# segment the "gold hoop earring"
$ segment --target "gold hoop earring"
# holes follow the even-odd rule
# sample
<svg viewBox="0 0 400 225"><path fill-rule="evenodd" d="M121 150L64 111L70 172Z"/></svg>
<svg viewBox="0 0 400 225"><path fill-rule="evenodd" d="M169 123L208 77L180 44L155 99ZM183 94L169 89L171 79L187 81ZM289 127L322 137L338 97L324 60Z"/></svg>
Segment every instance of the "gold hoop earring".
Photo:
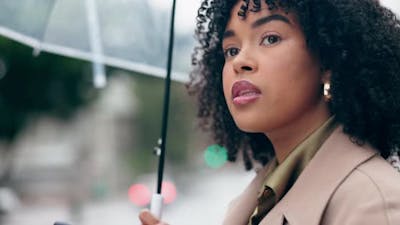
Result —
<svg viewBox="0 0 400 225"><path fill-rule="evenodd" d="M330 101L332 98L332 96L330 92L331 86L329 82L325 82L327 83L324 83L323 89L323 93L325 100L326 101Z"/></svg>

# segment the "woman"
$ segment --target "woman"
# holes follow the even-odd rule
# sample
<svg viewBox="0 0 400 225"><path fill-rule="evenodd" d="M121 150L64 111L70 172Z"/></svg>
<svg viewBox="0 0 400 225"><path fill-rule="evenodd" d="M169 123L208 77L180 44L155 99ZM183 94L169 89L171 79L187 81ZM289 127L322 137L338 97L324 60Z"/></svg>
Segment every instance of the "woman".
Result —
<svg viewBox="0 0 400 225"><path fill-rule="evenodd" d="M374 0L204 0L198 12L196 34L200 44L193 55L194 70L192 74L191 90L199 96L199 117L203 119L203 125L213 131L215 140L228 149L229 160L234 161L240 156L248 170L257 162L263 166L243 193L231 203L224 221L226 225L243 225L250 224L273 225L283 224L298 225L387 225L400 225L400 174L384 160L400 146L400 29L400 22L393 13ZM140 217L143 224L164 224L146 212L142 212Z"/></svg>

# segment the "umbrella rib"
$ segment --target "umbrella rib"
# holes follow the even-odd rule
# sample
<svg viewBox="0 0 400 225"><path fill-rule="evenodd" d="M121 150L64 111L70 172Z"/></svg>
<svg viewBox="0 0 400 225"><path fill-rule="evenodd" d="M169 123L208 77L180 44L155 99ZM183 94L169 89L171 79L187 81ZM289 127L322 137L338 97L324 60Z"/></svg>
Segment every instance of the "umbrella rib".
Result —
<svg viewBox="0 0 400 225"><path fill-rule="evenodd" d="M48 29L50 19L52 14L53 14L54 8L56 4L57 0L54 0L52 5L51 6L49 11L46 16L44 29L43 29L41 34L39 38L40 38L36 46L34 46L33 54L34 56L38 56L40 53L42 49L42 43L44 39Z"/></svg>
<svg viewBox="0 0 400 225"><path fill-rule="evenodd" d="M97 5L95 0L85 0L86 6L87 20L89 31L89 37L92 54L93 61L92 65L94 84L97 87L105 87L106 83L105 67L103 63L103 49L101 37L97 11Z"/></svg>
<svg viewBox="0 0 400 225"><path fill-rule="evenodd" d="M158 67L149 65L145 63L140 63L132 62L128 60L124 60L117 57L105 56L102 61L107 65L128 70L137 73L163 78L165 77L165 68ZM92 61L92 54L84 51L72 48L49 43L40 43L41 51L61 55L66 57L75 58L90 62ZM7 37L19 43L27 45L33 48L39 45L40 40L36 39L4 27L0 26L0 35ZM176 71L171 73L171 79L183 83L188 81L186 74L187 73Z"/></svg>

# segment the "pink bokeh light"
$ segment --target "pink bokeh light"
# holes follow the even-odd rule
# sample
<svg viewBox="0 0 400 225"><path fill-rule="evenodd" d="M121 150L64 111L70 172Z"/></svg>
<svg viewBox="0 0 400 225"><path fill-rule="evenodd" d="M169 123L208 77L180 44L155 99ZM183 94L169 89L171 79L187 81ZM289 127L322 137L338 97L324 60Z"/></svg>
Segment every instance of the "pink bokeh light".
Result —
<svg viewBox="0 0 400 225"><path fill-rule="evenodd" d="M128 193L128 195L131 202L132 202L136 205L141 206L145 206L149 204L151 199L151 193L148 187L143 184L134 184L129 188Z"/></svg>

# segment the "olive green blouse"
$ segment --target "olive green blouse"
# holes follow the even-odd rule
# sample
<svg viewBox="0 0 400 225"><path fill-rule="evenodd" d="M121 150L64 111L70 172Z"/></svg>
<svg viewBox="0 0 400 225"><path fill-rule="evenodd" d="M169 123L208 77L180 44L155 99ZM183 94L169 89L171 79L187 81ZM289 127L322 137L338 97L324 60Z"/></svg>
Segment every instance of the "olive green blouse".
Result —
<svg viewBox="0 0 400 225"><path fill-rule="evenodd" d="M289 190L303 170L327 138L337 126L333 115L317 129L307 137L299 144L293 150L281 164L278 163L275 157L270 164L271 168L270 171L272 171L266 178L261 188L259 197L258 199L259 203L249 221L250 225L258 224L268 212L285 194Z"/></svg>

